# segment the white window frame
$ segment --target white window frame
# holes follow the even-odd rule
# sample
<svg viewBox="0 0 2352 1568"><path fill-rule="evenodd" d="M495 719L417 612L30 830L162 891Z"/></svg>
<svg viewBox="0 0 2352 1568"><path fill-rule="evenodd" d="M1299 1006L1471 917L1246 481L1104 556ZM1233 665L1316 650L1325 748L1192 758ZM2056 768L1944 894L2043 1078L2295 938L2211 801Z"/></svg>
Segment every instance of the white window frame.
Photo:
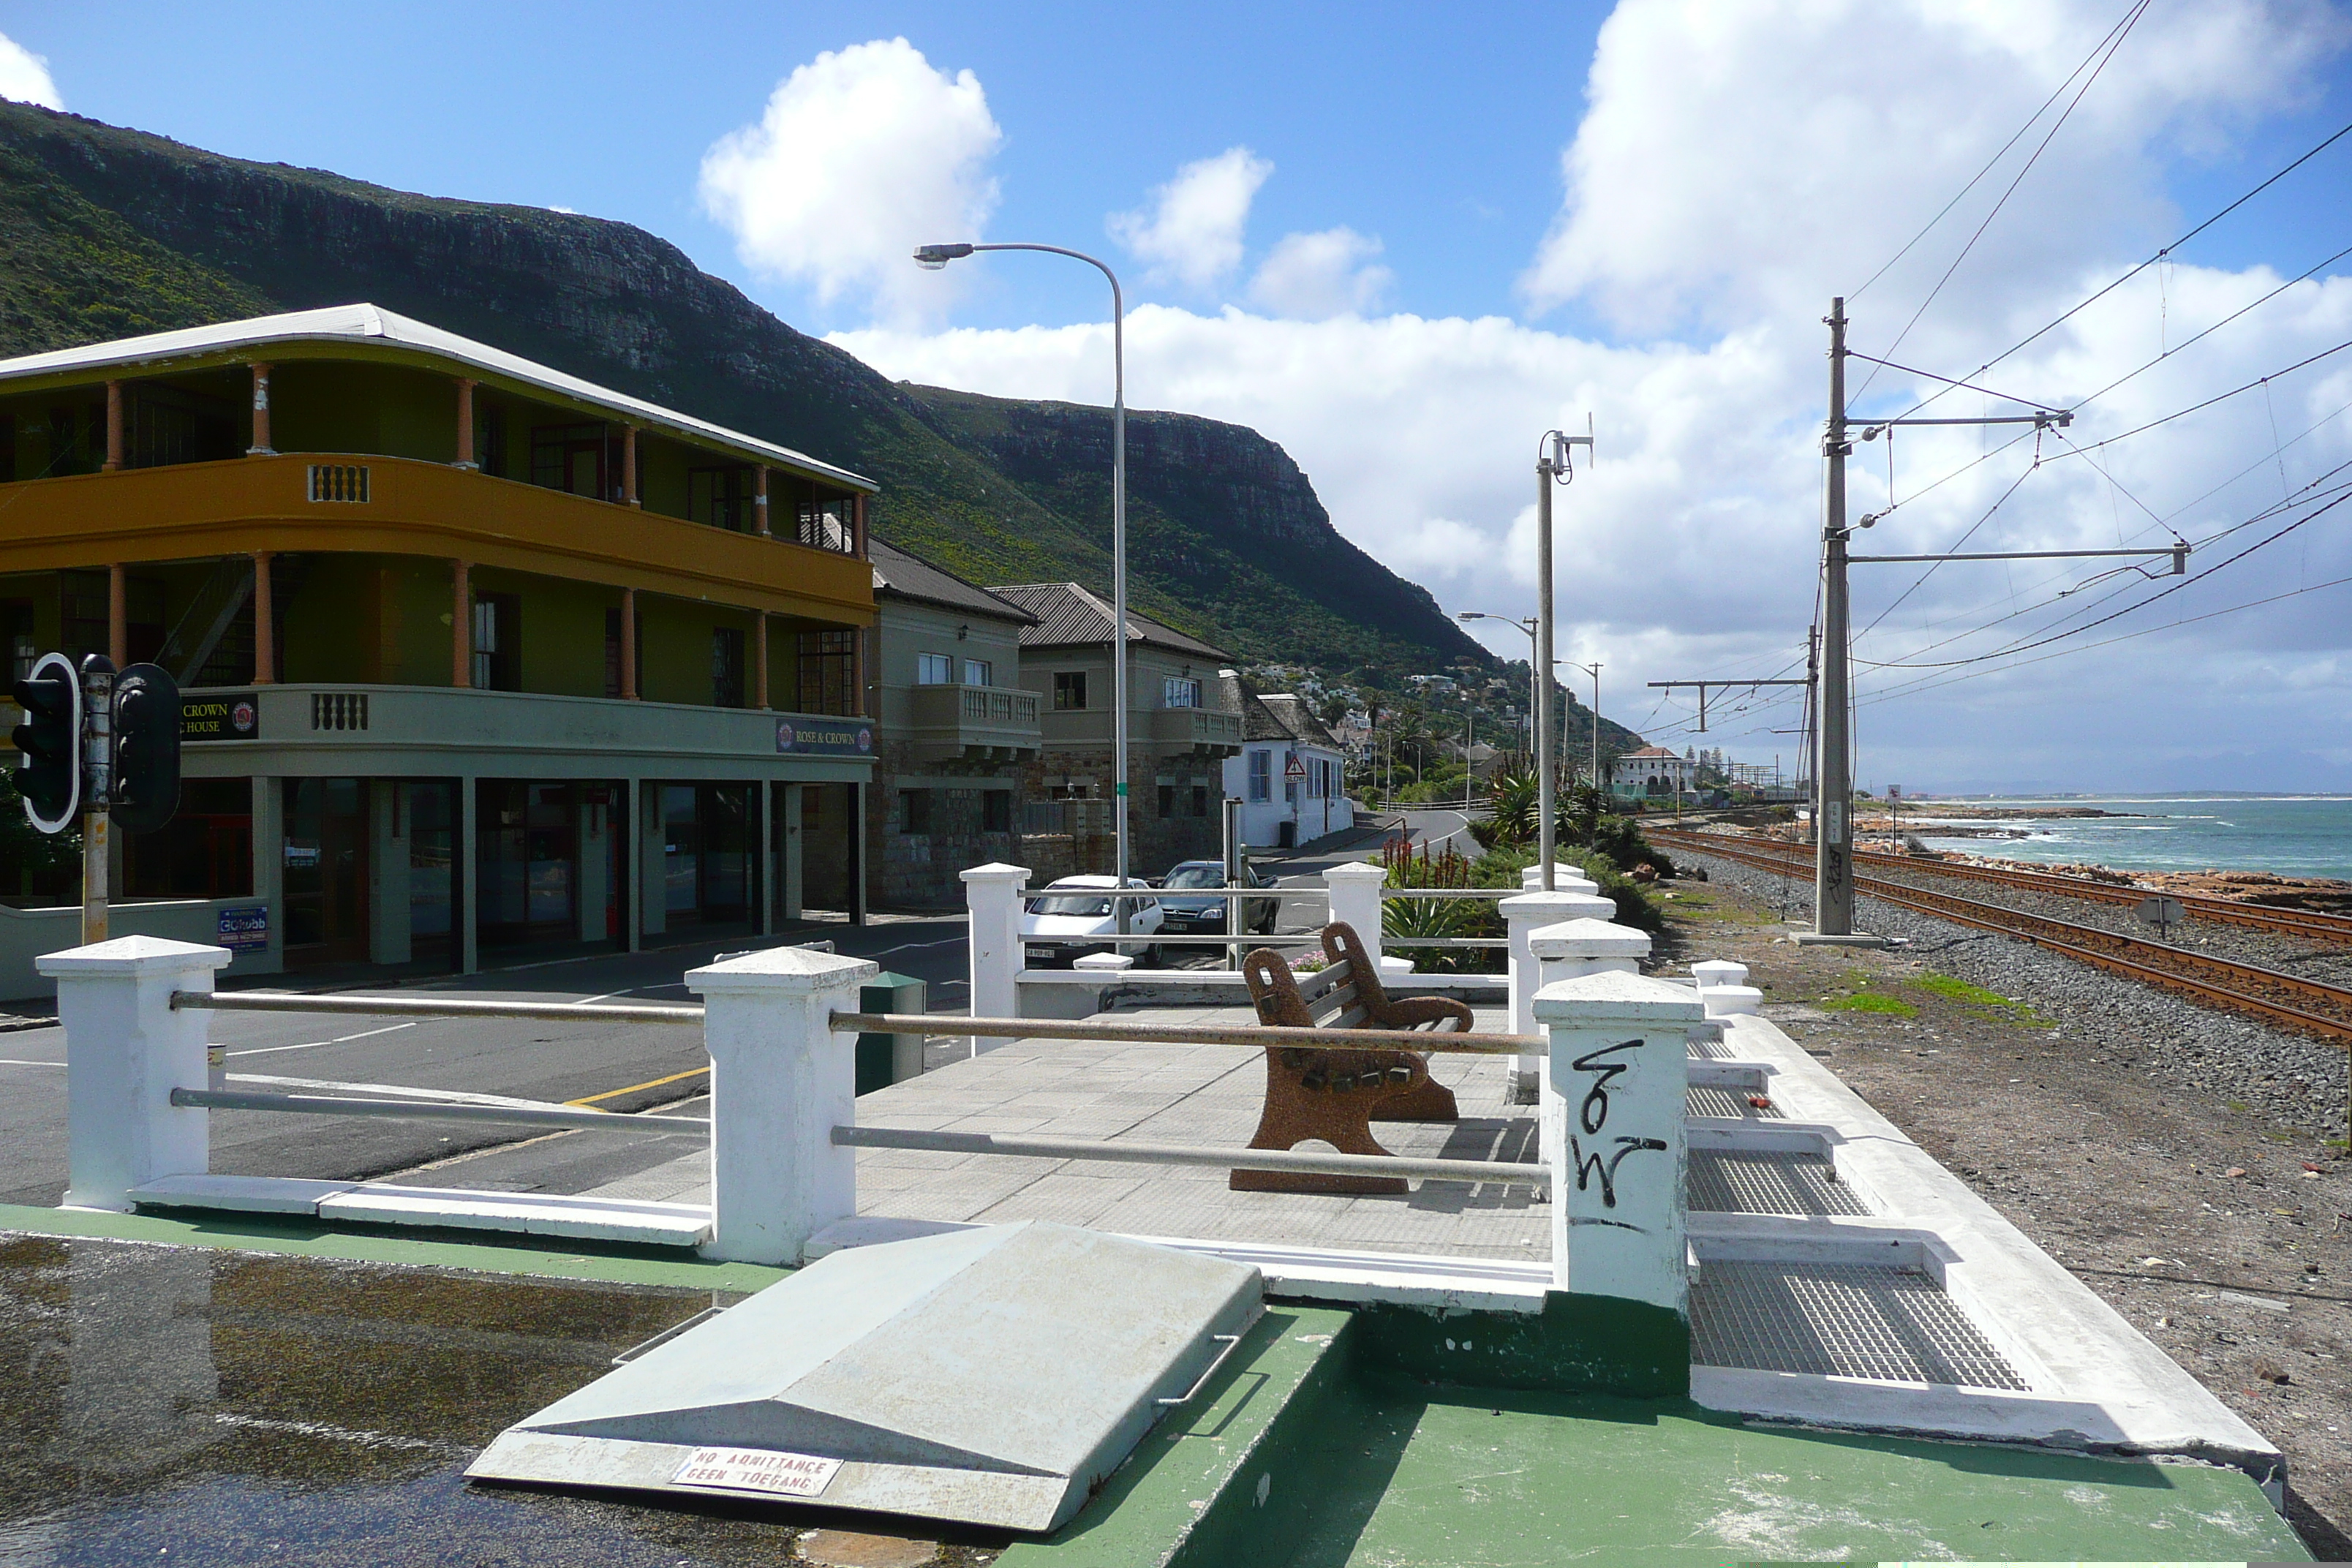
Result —
<svg viewBox="0 0 2352 1568"><path fill-rule="evenodd" d="M924 652L918 654L917 685L954 685L955 661L950 655Z"/></svg>
<svg viewBox="0 0 2352 1568"><path fill-rule="evenodd" d="M1271 801L1272 749L1257 748L1247 752L1247 767L1246 797L1252 804L1265 804Z"/></svg>
<svg viewBox="0 0 2352 1568"><path fill-rule="evenodd" d="M981 687L992 687L992 661L965 658L961 661L962 685Z"/></svg>
<svg viewBox="0 0 2352 1568"><path fill-rule="evenodd" d="M1171 709L1199 709L1202 705L1202 681L1195 678L1164 677L1161 707Z"/></svg>

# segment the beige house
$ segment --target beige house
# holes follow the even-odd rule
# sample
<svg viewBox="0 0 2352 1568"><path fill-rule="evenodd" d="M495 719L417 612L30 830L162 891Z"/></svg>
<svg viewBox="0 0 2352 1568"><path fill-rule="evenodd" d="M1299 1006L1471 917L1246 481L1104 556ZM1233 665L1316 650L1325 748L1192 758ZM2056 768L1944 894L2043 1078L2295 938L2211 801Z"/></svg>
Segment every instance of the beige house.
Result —
<svg viewBox="0 0 2352 1568"><path fill-rule="evenodd" d="M992 593L877 539L869 542L877 617L874 661L877 767L867 795L866 862L869 902L893 908L945 908L962 903L959 871L972 865L1019 859L1022 771L1041 751L1041 698L1021 685L1023 633L1036 624L1036 616Z"/></svg>
<svg viewBox="0 0 2352 1568"><path fill-rule="evenodd" d="M1022 685L1038 696L1043 746L1024 770L1028 784L1022 822L1024 859L1041 882L1052 876L1112 870L1114 779L1111 605L1077 584L1003 585L990 591L1034 617L1019 634ZM1130 874L1157 877L1181 859L1215 857L1221 848L1223 760L1242 749L1243 715L1226 705L1218 672L1230 655L1130 609L1126 628L1129 671Z"/></svg>

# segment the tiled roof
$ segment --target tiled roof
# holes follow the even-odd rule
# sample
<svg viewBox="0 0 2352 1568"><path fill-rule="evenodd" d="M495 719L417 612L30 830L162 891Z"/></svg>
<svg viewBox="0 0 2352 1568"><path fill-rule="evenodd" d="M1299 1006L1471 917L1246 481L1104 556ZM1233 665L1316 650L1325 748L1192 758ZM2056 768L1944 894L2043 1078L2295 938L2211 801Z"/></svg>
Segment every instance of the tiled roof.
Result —
<svg viewBox="0 0 2352 1568"><path fill-rule="evenodd" d="M1307 703L1296 694L1265 694L1261 700L1292 737L1302 743L1333 751L1342 749L1313 713Z"/></svg>
<svg viewBox="0 0 2352 1568"><path fill-rule="evenodd" d="M1651 745L1622 754L1619 760L1623 761L1663 758L1676 761L1684 761L1679 755L1668 749L1654 745Z"/></svg>
<svg viewBox="0 0 2352 1568"><path fill-rule="evenodd" d="M1220 669L1218 679L1223 693L1222 706L1224 710L1240 712L1244 721L1243 741L1286 741L1294 737L1249 684L1232 669Z"/></svg>
<svg viewBox="0 0 2352 1568"><path fill-rule="evenodd" d="M1036 625L1024 628L1019 640L1024 648L1109 643L1113 620L1110 605L1074 582L994 586L990 592L1036 616ZM1205 660L1224 660L1231 655L1129 609L1128 616L1128 636L1129 642L1147 644L1196 656Z"/></svg>
<svg viewBox="0 0 2352 1568"><path fill-rule="evenodd" d="M19 378L122 366L163 367L172 362L252 348L266 351L269 345L302 342L376 343L408 348L640 420L646 425L719 442L863 490L876 490L874 481L786 447L617 392L422 321L364 302L144 335L0 361L0 384Z"/></svg>
<svg viewBox="0 0 2352 1568"><path fill-rule="evenodd" d="M1023 608L877 538L870 537L868 542L876 594L919 601L1033 626L1037 618Z"/></svg>

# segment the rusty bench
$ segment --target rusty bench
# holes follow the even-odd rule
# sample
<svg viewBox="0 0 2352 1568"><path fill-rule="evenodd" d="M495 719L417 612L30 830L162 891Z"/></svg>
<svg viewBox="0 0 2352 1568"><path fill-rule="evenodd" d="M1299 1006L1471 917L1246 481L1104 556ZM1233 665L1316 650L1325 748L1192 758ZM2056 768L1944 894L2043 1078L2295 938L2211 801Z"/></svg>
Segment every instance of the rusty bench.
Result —
<svg viewBox="0 0 2352 1568"><path fill-rule="evenodd" d="M1370 1121L1454 1121L1459 1116L1453 1091L1431 1079L1425 1054L1398 1049L1332 1050L1269 1046L1265 1049L1267 1083L1260 1122L1249 1148L1286 1151L1303 1142L1319 1139L1344 1153L1387 1154L1370 1130ZM1379 981L1377 967L1350 925L1336 921L1320 932L1328 967L1301 977L1273 950L1255 950L1244 960L1244 973L1262 1026L1333 1029L1370 1028L1467 1032L1474 1019L1467 1005L1444 997L1391 999ZM1342 1194L1402 1194L1410 1190L1404 1178L1235 1170L1229 1176L1233 1190Z"/></svg>

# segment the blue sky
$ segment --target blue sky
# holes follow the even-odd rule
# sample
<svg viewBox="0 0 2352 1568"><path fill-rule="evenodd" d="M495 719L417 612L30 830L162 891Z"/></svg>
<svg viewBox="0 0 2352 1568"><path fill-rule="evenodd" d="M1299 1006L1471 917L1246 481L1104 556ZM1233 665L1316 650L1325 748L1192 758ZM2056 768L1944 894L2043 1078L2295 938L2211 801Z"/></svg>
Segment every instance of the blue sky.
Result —
<svg viewBox="0 0 2352 1568"><path fill-rule="evenodd" d="M1780 672L1805 637L1817 546L1822 308L1887 259L2053 96L2063 107L2131 0L1622 0L1612 5L1449 7L698 6L673 17L620 6L47 6L0 4L0 34L41 58L68 109L243 157L305 164L436 195L569 207L646 226L803 329L827 335L890 374L1015 395L1106 398L1108 348L1099 281L1048 258L987 258L922 275L902 258L914 241L968 234L1094 248L1128 280L1131 398L1254 425L1300 459L1342 531L1456 608L1525 613L1532 605L1529 468L1540 430L1595 419L1602 457L1562 506L1559 632L1568 657L1606 662L1610 712L1676 746L1698 741L1685 704L1645 691L1646 679ZM1910 574L1857 572L1862 779L1924 786L2352 788L2350 504L2168 597L2067 566L1948 568L1899 601ZM2151 0L2029 170L2050 116L1854 307L1856 347L1883 353L1981 220L1984 233L1892 358L1961 376L2352 118L2352 13L2327 0ZM2086 548L2196 540L2200 569L2326 500L2352 445L2352 351L2086 458L2051 439L1979 463L1980 433L1916 434L1862 451L1854 509L1894 510L1868 540L1874 550ZM2352 339L2352 279L2339 262L2178 354L2179 345L2352 241L2351 139L1987 378L1996 388L2068 405L2163 354L2082 412L2073 439L2099 441ZM1729 704L1705 738L1756 761L1791 750L1787 710ZM2020 644L2145 599L2116 623L2034 651ZM1890 373L1870 405L1892 408L1934 384Z"/></svg>

